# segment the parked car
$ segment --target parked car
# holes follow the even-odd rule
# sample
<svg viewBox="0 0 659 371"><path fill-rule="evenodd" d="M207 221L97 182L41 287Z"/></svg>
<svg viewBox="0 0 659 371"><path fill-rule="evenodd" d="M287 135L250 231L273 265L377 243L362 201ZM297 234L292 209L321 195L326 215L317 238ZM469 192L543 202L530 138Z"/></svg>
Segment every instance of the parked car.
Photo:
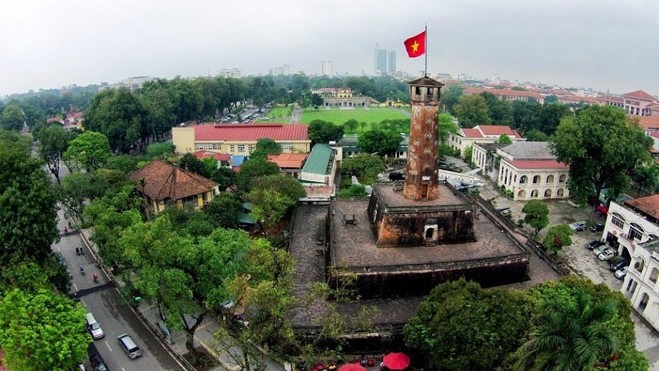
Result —
<svg viewBox="0 0 659 371"><path fill-rule="evenodd" d="M597 256L601 253L606 249L608 248L607 245L602 245L597 247L592 250L593 254Z"/></svg>
<svg viewBox="0 0 659 371"><path fill-rule="evenodd" d="M592 250L597 247L604 245L606 243L603 241L598 240L594 240L587 244L586 243L586 247L590 250Z"/></svg>
<svg viewBox="0 0 659 371"><path fill-rule="evenodd" d="M579 221L577 222L572 223L568 226L575 232L584 231L586 228L586 221Z"/></svg>
<svg viewBox="0 0 659 371"><path fill-rule="evenodd" d="M621 280L626 276L628 267L626 266L623 267L615 271L614 275L617 279L621 279Z"/></svg>
<svg viewBox="0 0 659 371"><path fill-rule="evenodd" d="M94 344L90 343L88 347L88 355L91 365L92 369L95 371L107 371L109 370L100 354Z"/></svg>
<svg viewBox="0 0 659 371"><path fill-rule="evenodd" d="M90 332L92 336L95 340L103 338L105 336L103 331L101 327L96 320L92 313L86 313L86 319L88 331Z"/></svg>
<svg viewBox="0 0 659 371"><path fill-rule="evenodd" d="M616 252L614 250L610 249L607 248L598 255L598 259L603 261L607 261L610 260L616 256Z"/></svg>
<svg viewBox="0 0 659 371"><path fill-rule="evenodd" d="M598 222L593 226L591 227L591 231L594 232L600 232L604 230L605 224L602 222Z"/></svg>
<svg viewBox="0 0 659 371"><path fill-rule="evenodd" d="M627 259L619 256L614 259L610 262L610 266L609 270L614 272L620 268L628 266L631 262Z"/></svg>

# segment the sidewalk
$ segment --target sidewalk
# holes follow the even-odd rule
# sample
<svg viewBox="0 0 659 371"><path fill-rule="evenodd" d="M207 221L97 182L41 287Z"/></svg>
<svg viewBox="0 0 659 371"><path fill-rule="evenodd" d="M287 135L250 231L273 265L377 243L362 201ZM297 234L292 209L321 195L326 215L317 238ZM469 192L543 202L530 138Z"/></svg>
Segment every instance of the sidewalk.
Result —
<svg viewBox="0 0 659 371"><path fill-rule="evenodd" d="M238 371L242 368L238 362L241 358L241 354L238 348L230 346L234 342L229 338L222 340L222 344L214 337L219 325L209 313L195 332L194 341L194 347L202 347L217 360L219 365L209 370L214 371ZM138 306L133 306L136 315L152 332L165 349L178 358L181 363L191 370L195 369L185 360L184 355L188 353L186 346L186 334L184 330L170 331L161 319L156 305L141 301ZM98 249L89 238L91 233L90 229L82 229L79 233L95 260L98 261ZM264 356L267 371L280 371L286 369L280 363ZM101 269L110 282L116 282L118 286L122 285L103 265Z"/></svg>

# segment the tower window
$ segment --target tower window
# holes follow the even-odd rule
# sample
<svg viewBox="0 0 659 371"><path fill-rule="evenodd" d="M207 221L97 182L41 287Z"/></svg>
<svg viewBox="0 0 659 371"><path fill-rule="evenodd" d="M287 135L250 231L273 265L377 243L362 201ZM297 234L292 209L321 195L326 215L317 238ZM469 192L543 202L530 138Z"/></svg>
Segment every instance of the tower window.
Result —
<svg viewBox="0 0 659 371"><path fill-rule="evenodd" d="M432 96L433 94L433 88L428 88L427 90L427 94L428 96Z"/></svg>
<svg viewBox="0 0 659 371"><path fill-rule="evenodd" d="M421 93L420 87L416 87L416 95L420 95Z"/></svg>

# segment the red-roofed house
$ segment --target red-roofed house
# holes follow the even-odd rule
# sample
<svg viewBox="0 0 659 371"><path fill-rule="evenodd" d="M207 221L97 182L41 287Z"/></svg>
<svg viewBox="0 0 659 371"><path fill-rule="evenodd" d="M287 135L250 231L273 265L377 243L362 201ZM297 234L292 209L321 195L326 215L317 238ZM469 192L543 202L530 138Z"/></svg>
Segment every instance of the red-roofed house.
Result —
<svg viewBox="0 0 659 371"><path fill-rule="evenodd" d="M281 171L286 173L290 175L295 178L298 178L304 164L309 154L307 153L283 153L278 155L268 155L268 161L276 163L279 167Z"/></svg>
<svg viewBox="0 0 659 371"><path fill-rule="evenodd" d="M629 115L638 116L649 116L652 114L652 110L651 106L658 103L657 99L651 95L641 90L632 92L621 95L624 100L624 104L623 107Z"/></svg>
<svg viewBox="0 0 659 371"><path fill-rule="evenodd" d="M280 144L284 153L308 153L310 149L310 140L307 132L308 126L300 124L214 124L210 123L188 127L176 127L172 128L173 143L176 148L176 153L180 154L203 150L235 155L247 156L255 147L258 140L264 138L269 138Z"/></svg>
<svg viewBox="0 0 659 371"><path fill-rule="evenodd" d="M202 160L208 158L214 158L218 163L218 167L222 166L231 168L230 159L231 161L231 155L227 154L223 154L211 151L199 150L201 151L196 151L191 154L197 159Z"/></svg>
<svg viewBox="0 0 659 371"><path fill-rule="evenodd" d="M484 92L491 93L499 99L506 101L523 101L527 102L532 101L536 101L541 104L545 103L544 102L544 96L538 92L523 90L502 89L488 88L484 88L468 87L463 90L463 93L469 95L476 95L480 94Z"/></svg>
<svg viewBox="0 0 659 371"><path fill-rule="evenodd" d="M167 207L188 208L198 209L213 199L219 192L217 183L211 180L162 161L155 160L130 175L129 179L136 183L136 190L142 194L147 199L149 211L156 214L162 211Z"/></svg>
<svg viewBox="0 0 659 371"><path fill-rule="evenodd" d="M455 150L460 150L460 156L464 156L466 148L475 143L493 143L499 140L501 135L507 135L513 142L526 140L520 134L508 126L502 125L478 125L473 128L460 128L457 133L449 133L448 144Z"/></svg>
<svg viewBox="0 0 659 371"><path fill-rule="evenodd" d="M555 157L551 152L548 142L516 142L505 147L497 149L497 154L499 158L499 163L497 179L497 185L512 193L514 200L548 199L567 198L569 194L567 184L569 169L568 165L557 161Z"/></svg>

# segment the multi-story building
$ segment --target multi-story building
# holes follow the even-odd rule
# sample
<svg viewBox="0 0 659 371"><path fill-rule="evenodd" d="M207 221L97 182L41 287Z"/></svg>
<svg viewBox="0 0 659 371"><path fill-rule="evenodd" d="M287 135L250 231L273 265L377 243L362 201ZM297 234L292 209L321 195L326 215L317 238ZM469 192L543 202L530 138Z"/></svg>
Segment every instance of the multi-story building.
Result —
<svg viewBox="0 0 659 371"><path fill-rule="evenodd" d="M569 168L567 164L557 161L555 156L551 153L548 142L516 142L505 147L497 149L496 153L499 160L499 167L497 179L497 185L512 193L514 200L549 199L566 198L570 195L567 186Z"/></svg>
<svg viewBox="0 0 659 371"><path fill-rule="evenodd" d="M333 65L331 61L321 61L321 75L328 76L333 76Z"/></svg>
<svg viewBox="0 0 659 371"><path fill-rule="evenodd" d="M464 156L466 148L467 148L475 143L493 143L499 140L502 135L508 136L513 142L526 140L522 136L510 127L503 125L478 125L473 128L461 128L455 133L449 133L448 145L455 150L459 150L460 156Z"/></svg>
<svg viewBox="0 0 659 371"><path fill-rule="evenodd" d="M390 74L395 74L396 70L396 52L394 51L389 51L388 54L388 58L387 63L388 61L387 69L387 73Z"/></svg>
<svg viewBox="0 0 659 371"><path fill-rule="evenodd" d="M597 100L599 104L617 107L624 109L627 114L633 116L650 116L657 113L659 110L659 100L646 92L641 90L631 92L618 96L611 96L609 95L598 97Z"/></svg>
<svg viewBox="0 0 659 371"><path fill-rule="evenodd" d="M283 65L275 67L269 69L269 74L272 75L289 75L291 72L291 67L287 64L283 64Z"/></svg>
<svg viewBox="0 0 659 371"><path fill-rule="evenodd" d="M627 200L621 203L611 202L609 206L605 228L602 236L609 246L615 248L620 256L630 259L630 264L621 289L622 294L631 301L632 307L652 325L655 329L659 329L659 286L657 282L659 275L659 194L645 197Z"/></svg>
<svg viewBox="0 0 659 371"><path fill-rule="evenodd" d="M387 49L381 49L376 45L374 56L374 70L375 74L387 74Z"/></svg>
<svg viewBox="0 0 659 371"><path fill-rule="evenodd" d="M487 92L492 94L501 100L510 102L515 101L521 101L530 102L534 101L540 103L540 104L544 103L544 95L537 92L524 90L503 89L487 88L483 88L469 87L464 89L463 93L469 95L478 95L484 92Z"/></svg>
<svg viewBox="0 0 659 371"><path fill-rule="evenodd" d="M255 147L258 140L264 138L269 138L280 144L284 153L308 153L310 149L310 140L307 132L308 126L301 124L215 124L211 123L187 127L172 127L172 140L178 154L189 153L202 150L235 155L247 156Z"/></svg>

